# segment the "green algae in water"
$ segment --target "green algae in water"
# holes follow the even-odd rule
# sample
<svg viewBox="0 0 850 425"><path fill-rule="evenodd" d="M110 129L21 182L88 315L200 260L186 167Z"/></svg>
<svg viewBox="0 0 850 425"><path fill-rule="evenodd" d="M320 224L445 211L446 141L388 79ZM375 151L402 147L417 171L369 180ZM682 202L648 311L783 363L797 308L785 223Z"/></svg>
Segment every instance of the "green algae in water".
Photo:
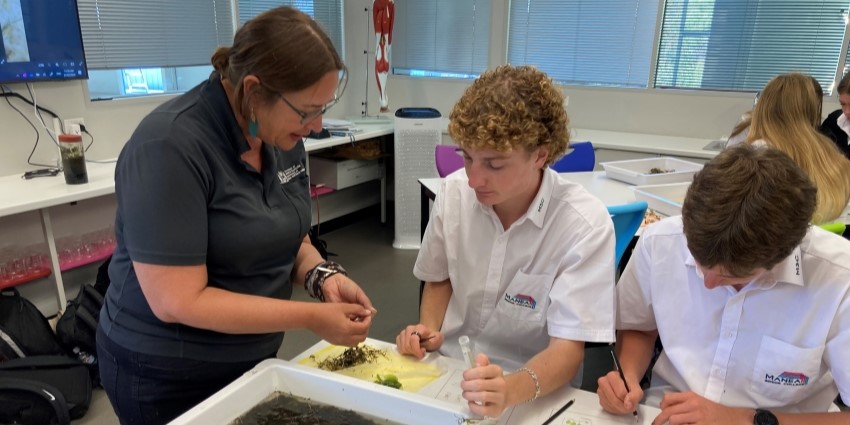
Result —
<svg viewBox="0 0 850 425"><path fill-rule="evenodd" d="M323 403L281 392L275 392L265 400L255 406L249 411L232 422L231 425L364 425L403 425L398 423L369 416L349 410L342 409Z"/></svg>

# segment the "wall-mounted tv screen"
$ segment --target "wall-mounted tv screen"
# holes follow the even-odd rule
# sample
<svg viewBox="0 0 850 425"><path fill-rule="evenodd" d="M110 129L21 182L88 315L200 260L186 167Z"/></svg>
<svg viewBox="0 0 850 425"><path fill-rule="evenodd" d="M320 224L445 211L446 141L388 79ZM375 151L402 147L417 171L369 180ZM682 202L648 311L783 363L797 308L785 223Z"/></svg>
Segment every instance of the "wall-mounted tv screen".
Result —
<svg viewBox="0 0 850 425"><path fill-rule="evenodd" d="M0 24L2 24L2 37L0 37L0 83L25 82L33 82L53 80L87 79L87 73L76 0L0 0Z"/></svg>

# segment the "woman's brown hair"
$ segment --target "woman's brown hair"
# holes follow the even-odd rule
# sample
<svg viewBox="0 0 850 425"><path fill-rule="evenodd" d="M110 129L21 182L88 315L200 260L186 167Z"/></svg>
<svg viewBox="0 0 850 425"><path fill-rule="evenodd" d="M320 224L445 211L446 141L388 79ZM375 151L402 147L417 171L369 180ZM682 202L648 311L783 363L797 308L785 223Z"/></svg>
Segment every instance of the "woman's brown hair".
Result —
<svg viewBox="0 0 850 425"><path fill-rule="evenodd" d="M278 7L269 10L246 22L236 33L232 47L219 47L212 56L211 63L223 80L228 80L235 88L235 103L241 106L238 113L247 118L246 96L259 95L263 101L270 102L277 94L296 91L309 87L329 72L336 70L345 72L345 67L333 43L318 23L308 15L292 7ZM248 74L258 77L262 84L252 93L244 93L243 80Z"/></svg>

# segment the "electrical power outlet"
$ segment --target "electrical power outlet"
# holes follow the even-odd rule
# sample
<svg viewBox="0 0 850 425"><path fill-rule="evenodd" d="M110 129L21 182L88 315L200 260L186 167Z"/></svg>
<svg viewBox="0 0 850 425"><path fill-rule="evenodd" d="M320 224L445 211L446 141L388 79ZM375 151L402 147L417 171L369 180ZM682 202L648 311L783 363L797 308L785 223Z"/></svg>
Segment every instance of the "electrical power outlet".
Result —
<svg viewBox="0 0 850 425"><path fill-rule="evenodd" d="M84 124L84 118L71 118L64 120L64 130L66 134L72 134L81 135L81 131L80 126Z"/></svg>

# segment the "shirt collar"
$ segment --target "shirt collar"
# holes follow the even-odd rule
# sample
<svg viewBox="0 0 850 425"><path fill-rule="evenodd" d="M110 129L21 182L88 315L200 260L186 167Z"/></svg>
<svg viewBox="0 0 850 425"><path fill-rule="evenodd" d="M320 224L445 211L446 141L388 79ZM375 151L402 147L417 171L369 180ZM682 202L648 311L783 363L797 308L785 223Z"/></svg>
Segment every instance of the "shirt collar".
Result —
<svg viewBox="0 0 850 425"><path fill-rule="evenodd" d="M799 286L803 286L804 282L803 278L802 261L802 252L799 246L794 248L791 254L760 277L758 281L760 285L769 286L778 283L786 283ZM689 252L685 261L685 264L696 269L697 265L694 258Z"/></svg>
<svg viewBox="0 0 850 425"><path fill-rule="evenodd" d="M554 179L558 178L557 172L547 167L544 170L540 187L535 197L530 204L527 211L511 225L514 226L520 224L525 220L529 220L541 229L544 223L544 218L549 205L554 185ZM492 206L488 206L480 203L476 199L474 206L484 211L498 221L498 218Z"/></svg>
<svg viewBox="0 0 850 425"><path fill-rule="evenodd" d="M542 229L544 222L544 218L548 209L551 200L554 183L554 179L558 178L557 172L547 167L543 171L541 184L537 194L531 203L525 215L530 220L538 227Z"/></svg>
<svg viewBox="0 0 850 425"><path fill-rule="evenodd" d="M837 119L837 123L840 129L844 131L845 133L850 134L850 121L843 113L839 115ZM850 138L848 138L848 145L850 145Z"/></svg>
<svg viewBox="0 0 850 425"><path fill-rule="evenodd" d="M213 71L206 83L206 87L203 88L204 98L208 102L208 106L223 128L226 133L227 139L239 158L243 152L250 150L250 146L242 133L221 82L221 78L217 71Z"/></svg>

